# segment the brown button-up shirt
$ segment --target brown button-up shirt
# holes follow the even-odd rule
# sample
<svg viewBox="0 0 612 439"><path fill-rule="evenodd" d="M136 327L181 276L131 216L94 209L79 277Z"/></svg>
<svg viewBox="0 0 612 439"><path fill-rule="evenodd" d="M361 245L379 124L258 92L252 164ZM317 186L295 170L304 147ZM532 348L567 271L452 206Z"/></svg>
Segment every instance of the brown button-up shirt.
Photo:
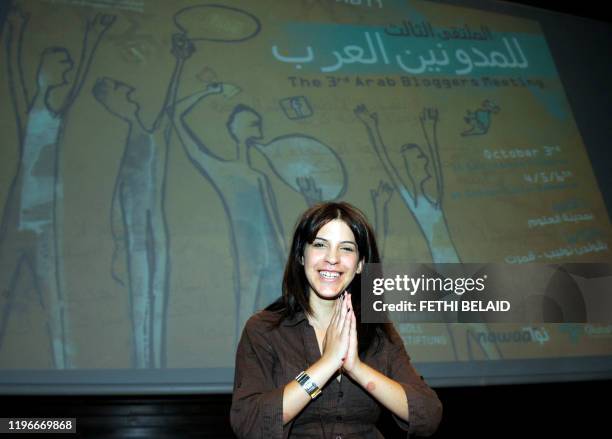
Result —
<svg viewBox="0 0 612 439"><path fill-rule="evenodd" d="M237 350L234 387L230 417L233 430L241 438L263 438L267 439L304 438L378 439L383 437L374 426L380 414L380 405L368 392L344 374L339 382L334 376L322 389L322 394L310 403L290 422L283 427L282 418L283 394L284 386L321 358L315 332L302 312L291 319L286 319L276 328L271 324L277 319L276 314L268 311L261 311L250 318L246 324ZM382 336L382 344L378 352L365 354L364 362L397 382L404 388L409 407L409 423L393 416L403 430L420 435L430 435L435 431L441 419L442 405L436 394L425 382L411 364L400 337L394 329L390 341Z"/></svg>

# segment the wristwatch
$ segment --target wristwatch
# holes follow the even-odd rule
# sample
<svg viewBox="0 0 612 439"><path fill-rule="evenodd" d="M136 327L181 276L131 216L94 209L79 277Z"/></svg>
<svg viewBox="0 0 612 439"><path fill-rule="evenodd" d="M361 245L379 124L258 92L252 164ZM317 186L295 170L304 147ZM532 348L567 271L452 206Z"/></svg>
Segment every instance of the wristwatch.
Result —
<svg viewBox="0 0 612 439"><path fill-rule="evenodd" d="M308 394L313 400L321 393L321 391L317 384L312 381L309 375L302 371L295 379Z"/></svg>

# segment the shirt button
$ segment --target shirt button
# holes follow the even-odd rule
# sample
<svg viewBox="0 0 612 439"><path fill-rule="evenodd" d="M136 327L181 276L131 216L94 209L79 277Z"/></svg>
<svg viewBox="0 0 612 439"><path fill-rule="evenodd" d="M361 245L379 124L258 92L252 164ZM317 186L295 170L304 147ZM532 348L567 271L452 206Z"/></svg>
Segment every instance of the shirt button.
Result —
<svg viewBox="0 0 612 439"><path fill-rule="evenodd" d="M337 439L342 439L342 436L340 435L338 435L334 438Z"/></svg>
<svg viewBox="0 0 612 439"><path fill-rule="evenodd" d="M341 390L338 394L338 397L341 398L343 397L343 393Z"/></svg>

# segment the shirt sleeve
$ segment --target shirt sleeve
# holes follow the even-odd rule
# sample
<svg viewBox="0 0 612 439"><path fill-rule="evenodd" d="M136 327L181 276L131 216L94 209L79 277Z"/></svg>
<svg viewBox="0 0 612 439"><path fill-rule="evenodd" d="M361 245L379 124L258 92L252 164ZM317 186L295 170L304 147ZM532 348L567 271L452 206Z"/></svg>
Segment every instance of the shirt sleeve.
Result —
<svg viewBox="0 0 612 439"><path fill-rule="evenodd" d="M385 340L384 350L386 351L388 376L400 384L405 392L408 404L409 423L394 415L393 417L402 429L419 436L431 436L437 429L442 417L442 404L434 390L432 390L412 365L401 338L393 327L390 335L391 341Z"/></svg>
<svg viewBox="0 0 612 439"><path fill-rule="evenodd" d="M282 407L284 386L275 387L272 373L276 359L276 355L264 336L261 322L256 321L257 317L253 317L247 322L237 349L235 368L234 386L230 414L230 422L233 430L238 438L264 438L279 439L283 438Z"/></svg>

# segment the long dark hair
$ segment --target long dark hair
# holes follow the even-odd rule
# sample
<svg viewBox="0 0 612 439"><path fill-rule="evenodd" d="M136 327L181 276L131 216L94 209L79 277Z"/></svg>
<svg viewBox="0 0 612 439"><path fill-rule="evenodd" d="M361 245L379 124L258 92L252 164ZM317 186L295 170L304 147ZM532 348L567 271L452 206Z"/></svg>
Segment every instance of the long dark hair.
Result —
<svg viewBox="0 0 612 439"><path fill-rule="evenodd" d="M372 263L381 263L374 233L364 214L357 208L346 202L328 202L314 205L304 212L296 224L290 251L285 268L282 286L282 296L265 309L279 313L278 325L285 319L293 318L298 312L302 311L309 315L313 314L309 302L310 289L304 268L301 262L307 244L312 244L319 230L330 221L338 219L344 222L351 230L355 237L360 258L365 264ZM388 328L386 324L372 324L361 323L361 274L357 273L347 289L352 295L352 306L357 320L358 348L361 355L371 347L378 347L379 336L387 336Z"/></svg>

